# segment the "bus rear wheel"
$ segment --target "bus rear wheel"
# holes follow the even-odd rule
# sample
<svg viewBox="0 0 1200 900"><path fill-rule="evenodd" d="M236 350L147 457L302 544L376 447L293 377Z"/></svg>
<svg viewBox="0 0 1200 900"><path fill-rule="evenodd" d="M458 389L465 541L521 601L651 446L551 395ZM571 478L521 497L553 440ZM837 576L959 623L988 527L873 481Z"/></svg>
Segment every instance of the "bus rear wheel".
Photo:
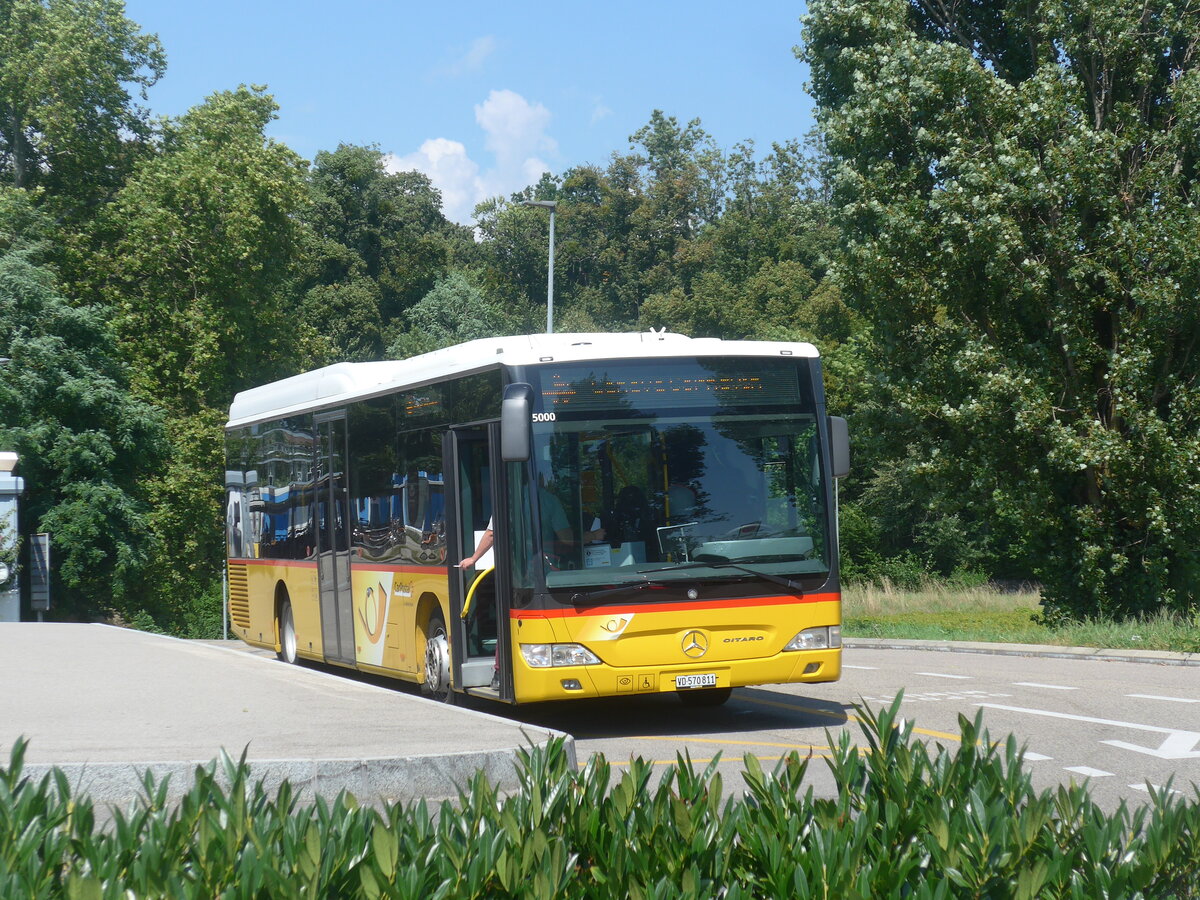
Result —
<svg viewBox="0 0 1200 900"><path fill-rule="evenodd" d="M715 707L723 704L731 697L732 687L717 688L693 689L677 692L679 699L685 706L694 707Z"/></svg>
<svg viewBox="0 0 1200 900"><path fill-rule="evenodd" d="M431 615L426 631L424 674L424 681L422 685L422 693L429 698L442 702L451 702L452 697L449 674L450 663L448 634L441 613L436 612Z"/></svg>
<svg viewBox="0 0 1200 900"><path fill-rule="evenodd" d="M278 621L279 649L276 654L278 658L288 664L295 664L297 660L297 642L293 614L290 601L284 600L281 604Z"/></svg>

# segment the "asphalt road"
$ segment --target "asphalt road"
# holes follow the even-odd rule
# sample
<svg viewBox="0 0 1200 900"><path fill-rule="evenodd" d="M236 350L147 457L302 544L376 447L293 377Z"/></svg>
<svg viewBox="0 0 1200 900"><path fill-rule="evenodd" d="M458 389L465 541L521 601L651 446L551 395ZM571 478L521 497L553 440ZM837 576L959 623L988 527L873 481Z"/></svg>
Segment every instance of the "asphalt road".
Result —
<svg viewBox="0 0 1200 900"><path fill-rule="evenodd" d="M1111 810L1122 800L1136 806L1149 801L1148 785L1171 788L1194 800L1200 783L1200 667L1148 663L985 655L924 650L847 649L840 683L810 686L789 685L736 690L727 705L712 710L686 708L672 695L510 709L503 715L573 733L581 766L592 753L602 753L614 764L639 756L664 769L683 753L700 765L717 758L727 794L742 791L743 754L754 754L768 768L791 750L814 756L809 775L817 795L832 795L835 785L822 760L843 730L863 743L853 704L881 707L903 692L901 712L920 739L950 747L958 744L960 714L972 720L980 711L992 739L1001 742L1011 733L1026 749L1025 762L1037 789L1087 780L1097 803Z"/></svg>

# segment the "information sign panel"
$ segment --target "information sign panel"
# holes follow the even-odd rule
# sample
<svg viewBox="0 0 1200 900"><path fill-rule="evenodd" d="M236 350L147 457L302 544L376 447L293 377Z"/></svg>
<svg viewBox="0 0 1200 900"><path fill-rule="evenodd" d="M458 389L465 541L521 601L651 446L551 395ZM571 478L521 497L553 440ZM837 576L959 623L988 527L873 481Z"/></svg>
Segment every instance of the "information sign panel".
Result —
<svg viewBox="0 0 1200 900"><path fill-rule="evenodd" d="M35 611L48 611L50 607L50 534L40 533L32 536L31 543L30 588L31 607Z"/></svg>

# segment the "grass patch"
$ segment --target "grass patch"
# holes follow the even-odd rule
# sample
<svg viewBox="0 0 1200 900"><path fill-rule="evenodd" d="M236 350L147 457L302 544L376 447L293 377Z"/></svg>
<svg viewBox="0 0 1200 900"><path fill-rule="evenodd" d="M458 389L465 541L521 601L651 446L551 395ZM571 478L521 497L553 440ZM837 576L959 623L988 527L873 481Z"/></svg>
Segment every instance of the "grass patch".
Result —
<svg viewBox="0 0 1200 900"><path fill-rule="evenodd" d="M843 592L844 633L849 637L1024 643L1116 649L1137 649L1200 653L1200 622L1164 613L1151 618L1119 621L1096 619L1051 626L1040 621L1040 594L1034 589L1007 591L990 585L965 585L930 581L916 589L903 589L885 580L877 583L847 585Z"/></svg>

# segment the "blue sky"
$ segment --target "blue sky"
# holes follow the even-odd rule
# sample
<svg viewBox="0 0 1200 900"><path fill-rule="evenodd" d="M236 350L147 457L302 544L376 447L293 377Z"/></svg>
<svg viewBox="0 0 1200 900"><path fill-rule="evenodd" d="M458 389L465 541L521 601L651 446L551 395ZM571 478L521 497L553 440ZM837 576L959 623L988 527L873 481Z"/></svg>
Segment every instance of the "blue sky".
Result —
<svg viewBox="0 0 1200 900"><path fill-rule="evenodd" d="M127 14L147 32L158 33L168 56L167 75L150 91L150 106L156 114L179 115L214 91L264 83L282 107L271 134L308 159L341 143L378 144L392 167L424 170L442 191L448 215L465 223L478 199L520 189L546 170L557 173L580 163L604 164L612 153L628 150L628 138L658 108L684 122L697 117L722 148L750 138L765 152L772 142L803 137L812 125L812 103L802 88L808 72L793 56L792 47L800 42L803 3L766 0L743 2L657 2L556 3L531 1L407 3L396 0L343 0L339 4L277 0L127 0Z"/></svg>

